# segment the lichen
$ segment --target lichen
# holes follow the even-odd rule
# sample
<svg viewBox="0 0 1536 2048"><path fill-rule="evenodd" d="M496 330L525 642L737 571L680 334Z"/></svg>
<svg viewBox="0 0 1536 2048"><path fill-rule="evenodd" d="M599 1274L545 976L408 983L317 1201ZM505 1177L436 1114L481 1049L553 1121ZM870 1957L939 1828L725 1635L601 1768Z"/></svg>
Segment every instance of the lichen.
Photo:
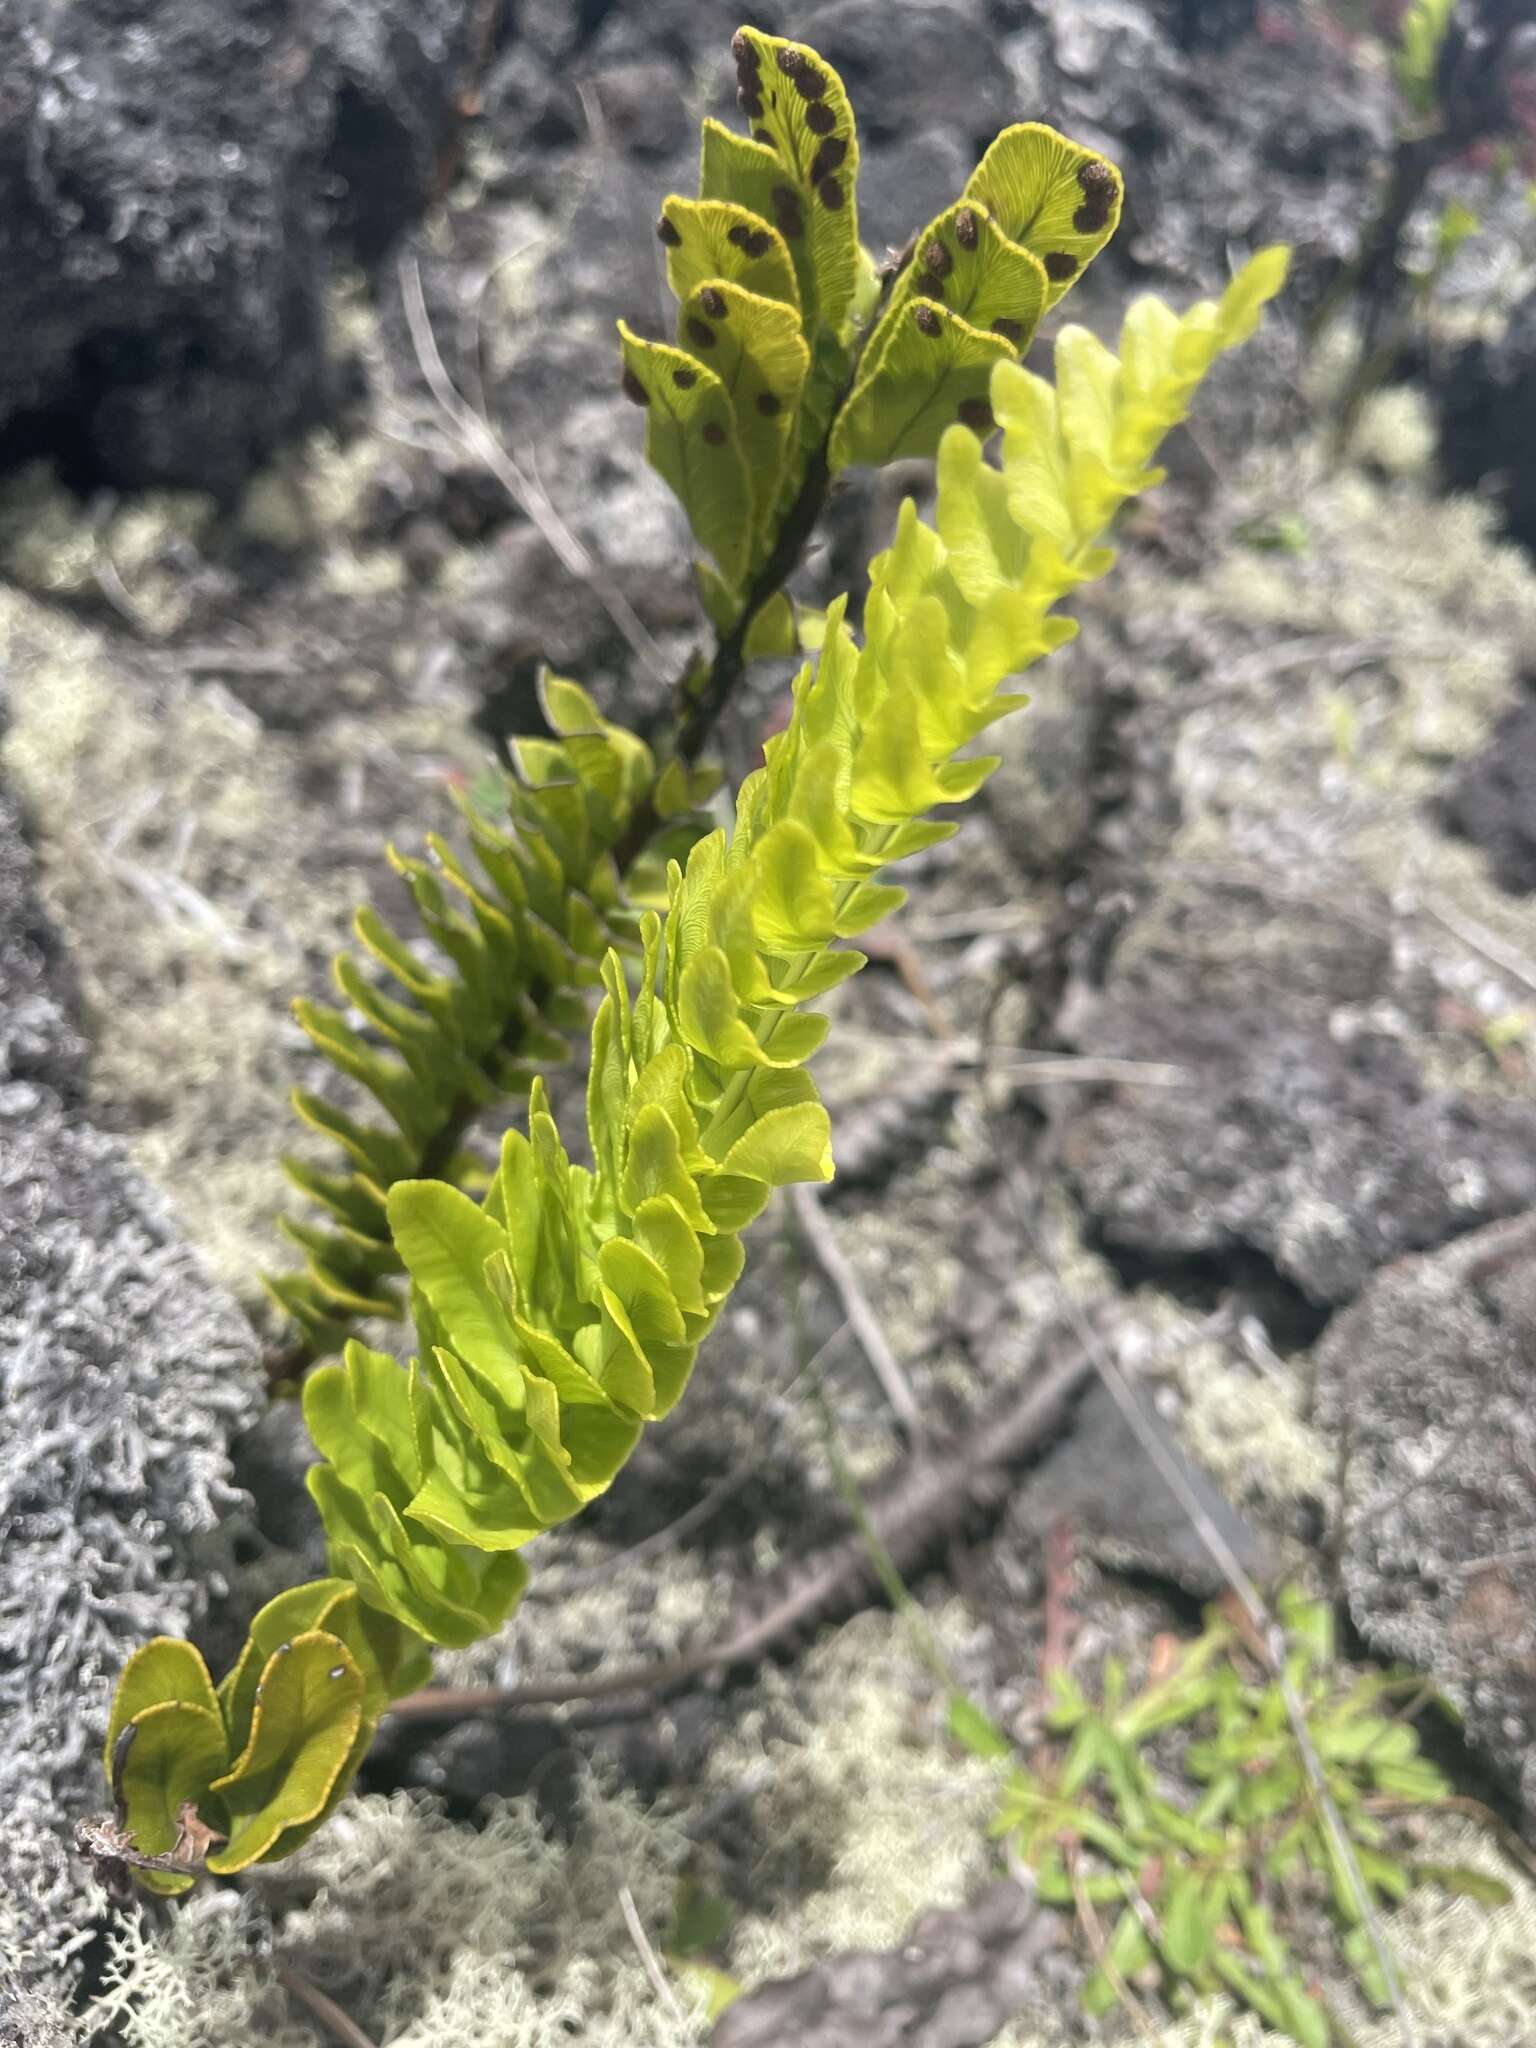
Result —
<svg viewBox="0 0 1536 2048"><path fill-rule="evenodd" d="M675 2048L699 2036L696 1999L680 1980L674 1994L685 2015L683 2030L655 1992L626 1925L621 1895L627 1890L653 1947L664 1943L675 1879L690 1846L682 1827L589 1780L575 1838L564 1844L542 1827L533 1798L491 1800L480 1828L456 1828L424 1798L354 1798L282 1872L257 1870L244 1894L201 1890L160 1931L139 1914L123 1919L111 1941L103 1992L87 2015L93 2029L115 2023L129 2048L230 2048L258 2038L274 2048L316 2048L328 2038L276 1981L276 1959L333 1999L372 2036L397 2048L454 2048L470 2040L491 2048L566 2048L573 2036L601 2048Z"/></svg>
<svg viewBox="0 0 1536 2048"><path fill-rule="evenodd" d="M206 533L215 512L212 499L200 493L163 491L142 494L129 502L104 501L100 508L88 505L63 488L51 463L39 460L22 466L0 482L0 573L26 590L43 597L105 599L130 612L138 627L152 637L163 637L185 621L191 606L186 590L188 557Z"/></svg>
<svg viewBox="0 0 1536 2048"><path fill-rule="evenodd" d="M277 1155L296 1138L285 1096L306 1073L300 1038L287 1013L293 994L318 983L356 905L380 887L380 842L402 812L424 824L422 783L475 758L451 697L403 710L363 674L336 687L352 710L329 724L330 758L345 765L334 782L315 775L315 754L300 735L268 729L220 684L159 669L144 673L102 636L13 591L0 596L0 662L28 678L15 700L0 759L35 820L43 898L78 963L93 1044L90 1095L146 1172L167 1190L219 1274L249 1297L255 1272L273 1259L272 1217L285 1198ZM450 819L445 794L436 823Z"/></svg>

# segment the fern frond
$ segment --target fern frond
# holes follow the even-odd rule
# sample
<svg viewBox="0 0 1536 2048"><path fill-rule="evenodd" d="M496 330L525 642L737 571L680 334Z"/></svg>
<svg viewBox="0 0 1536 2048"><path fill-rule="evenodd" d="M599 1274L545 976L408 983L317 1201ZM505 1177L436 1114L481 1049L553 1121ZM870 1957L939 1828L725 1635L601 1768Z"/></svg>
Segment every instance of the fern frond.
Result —
<svg viewBox="0 0 1536 2048"><path fill-rule="evenodd" d="M549 675L541 683L544 710L557 739L523 741L507 789L510 823L503 826L462 802L475 865L468 868L439 836L428 836L429 860L389 852L411 895L435 964L368 907L353 922L359 952L338 955L333 974L345 1008L300 1000L294 1013L319 1053L372 1100L373 1120L363 1122L327 1099L302 1089L293 1096L299 1118L337 1147L342 1158L329 1170L292 1156L283 1161L290 1181L325 1220L285 1219L281 1228L304 1255L303 1270L267 1277L268 1290L303 1333L289 1358L291 1371L340 1348L356 1318L400 1315L399 1262L389 1231L386 1197L397 1180L457 1178L466 1129L480 1110L502 1098L528 1095L536 1071L569 1058L569 1039L587 1026L586 992L600 985L600 962L611 944L632 945L635 920L613 856L643 803L660 816L690 809L707 796L713 777L675 762L661 786L649 747L602 717L578 685Z"/></svg>
<svg viewBox="0 0 1536 2048"><path fill-rule="evenodd" d="M421 1351L407 1374L350 1347L347 1363L311 1377L305 1411L326 1463L310 1474L339 1573L416 1633L455 1645L498 1625L522 1588L515 1555L534 1533L575 1513L610 1482L643 1426L673 1407L742 1264L741 1234L780 1185L832 1174L828 1120L805 1067L827 1027L808 1005L864 964L845 944L902 900L880 871L955 829L930 813L973 795L995 763L967 749L1023 698L998 686L1073 634L1051 607L1114 560L1100 539L1122 502L1159 480L1150 458L1217 354L1245 338L1285 275L1284 251L1256 257L1223 297L1179 318L1151 299L1130 310L1117 357L1080 328L1064 329L1056 348L1056 386L1010 362L994 369L990 399L1004 430L1001 469L991 469L974 434L953 428L941 443L935 524L904 504L893 546L873 564L862 647L833 606L820 659L797 679L793 717L739 793L734 830L704 837L670 873L668 915L642 919L640 968L633 992L617 950L600 965L605 994L594 1021L588 1106L591 1167L572 1163L535 1079L527 1133L507 1133L498 1174L483 1202L426 1179L396 1183L385 1202L391 1231L419 1304Z"/></svg>

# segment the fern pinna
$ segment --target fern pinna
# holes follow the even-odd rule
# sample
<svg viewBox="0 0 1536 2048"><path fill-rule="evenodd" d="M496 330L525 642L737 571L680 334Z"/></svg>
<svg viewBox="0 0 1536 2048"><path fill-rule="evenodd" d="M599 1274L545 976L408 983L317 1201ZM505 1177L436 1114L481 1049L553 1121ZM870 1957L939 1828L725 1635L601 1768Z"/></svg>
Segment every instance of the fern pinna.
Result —
<svg viewBox="0 0 1536 2048"><path fill-rule="evenodd" d="M335 1806L391 1699L421 1683L428 1645L463 1646L501 1626L523 1590L529 1539L575 1514L613 1481L645 1425L673 1408L743 1263L742 1234L781 1185L831 1177L830 1125L806 1066L828 1029L812 1005L865 963L849 943L903 900L883 870L956 829L932 813L971 797L996 763L971 744L1024 700L1007 682L1076 631L1053 607L1114 560L1101 538L1124 501L1160 480L1151 458L1218 354L1244 339L1285 276L1283 250L1254 257L1223 296L1179 317L1153 298L1130 308L1116 353L1078 326L1057 334L1054 385L1018 362L1036 323L1115 226L1121 185L1104 160L1032 124L1000 136L957 200L880 280L856 238L853 128L840 84L812 51L744 29L735 43L749 141L706 122L702 200L666 202L663 236L681 306L677 345L622 334L625 388L647 408L647 447L713 560L700 582L725 639L764 618L778 520L837 468L901 455L937 454L933 522L904 502L892 546L872 563L861 643L836 602L794 687L792 716L737 795L733 818L668 865L663 905L635 912L610 859L637 807L683 809L697 797L687 769L670 765L647 796L651 759L569 683L547 686L557 742L524 747L530 782L515 838L473 827L490 892L438 847L439 870L407 867L430 931L461 977L430 973L371 919L359 931L413 1000L403 1012L346 970L347 996L399 1053L386 1079L376 1047L330 1013L310 1021L389 1111L395 1133L365 1132L325 1111L360 1184L316 1183L331 1206L408 1276L417 1343L408 1368L354 1340L305 1385L304 1414L322 1458L309 1482L326 1527L333 1577L282 1594L257 1616L241 1659L216 1689L193 1646L161 1638L129 1660L106 1741L125 1859L156 1890L287 1854ZM418 1162L447 1089L482 1095L521 1075L528 1039L503 1052L516 1074L485 1066L482 1049L509 1014L533 1032L577 1022L564 998L590 978L603 990L591 1029L586 1165L569 1158L538 1075L480 1200ZM451 1079L424 1077L445 1042L457 1048Z"/></svg>

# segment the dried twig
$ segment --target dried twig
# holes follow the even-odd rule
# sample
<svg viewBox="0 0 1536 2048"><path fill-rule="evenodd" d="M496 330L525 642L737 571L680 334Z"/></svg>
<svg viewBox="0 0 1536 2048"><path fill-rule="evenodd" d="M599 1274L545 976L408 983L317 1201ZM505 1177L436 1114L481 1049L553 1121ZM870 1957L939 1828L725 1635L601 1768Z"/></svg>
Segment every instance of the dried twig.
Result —
<svg viewBox="0 0 1536 2048"><path fill-rule="evenodd" d="M1536 990L1536 962L1522 954L1481 923L1452 910L1441 900L1421 893L1419 900L1426 913L1464 944L1531 990Z"/></svg>
<svg viewBox="0 0 1536 2048"><path fill-rule="evenodd" d="M375 2048L373 2041L331 1998L286 1964L277 1963L274 1970L279 1981L344 2048Z"/></svg>
<svg viewBox="0 0 1536 2048"><path fill-rule="evenodd" d="M647 1937L629 1886L623 1885L618 1892L619 1903L631 1938L653 1987L679 2029L686 2028L686 2019L674 1992Z"/></svg>
<svg viewBox="0 0 1536 2048"><path fill-rule="evenodd" d="M949 1024L930 984L920 956L910 934L899 928L874 931L861 936L860 946L870 960L883 962L893 967L906 990L922 1010L935 1040L946 1040L952 1035Z"/></svg>
<svg viewBox="0 0 1536 2048"><path fill-rule="evenodd" d="M833 1227L823 1211L818 1195L809 1185L795 1185L789 1202L804 1240L832 1286L850 1326L891 1407L901 1423L910 1445L915 1449L927 1442L926 1426L909 1383L852 1266L838 1245Z"/></svg>
<svg viewBox="0 0 1536 2048"><path fill-rule="evenodd" d="M1161 1087L1191 1086L1194 1078L1188 1070L1171 1063L1018 1049L1010 1056L1000 1057L983 1040L973 1037L935 1039L876 1032L849 1025L839 1029L838 1043L891 1049L906 1058L922 1057L942 1066L986 1068L987 1073L1027 1084L1131 1085Z"/></svg>
<svg viewBox="0 0 1536 2048"><path fill-rule="evenodd" d="M1156 2034L1146 2009L1131 1991L1122 1974L1109 1957L1106 1939L1095 1907L1084 1886L1079 1866L1079 1844L1073 1840L1066 1846L1065 1859L1078 1918L1098 1967L1110 1984L1118 2000L1130 2016L1144 2038L1155 2043Z"/></svg>
<svg viewBox="0 0 1536 2048"><path fill-rule="evenodd" d="M1043 1694L1049 1699L1049 1681L1053 1674L1067 1672L1070 1662L1072 1641L1077 1632L1078 1618L1071 1604L1072 1579L1075 1562L1075 1543L1072 1523L1067 1515L1060 1515L1052 1520L1045 1537L1045 1630L1040 1669Z"/></svg>
<svg viewBox="0 0 1536 2048"><path fill-rule="evenodd" d="M441 410L468 453L485 465L538 531L564 568L588 587L646 670L658 681L670 682L670 671L654 639L623 594L567 525L552 501L506 449L486 418L471 406L454 385L442 361L425 300L419 266L413 253L406 251L399 257L398 272L407 324L422 373Z"/></svg>

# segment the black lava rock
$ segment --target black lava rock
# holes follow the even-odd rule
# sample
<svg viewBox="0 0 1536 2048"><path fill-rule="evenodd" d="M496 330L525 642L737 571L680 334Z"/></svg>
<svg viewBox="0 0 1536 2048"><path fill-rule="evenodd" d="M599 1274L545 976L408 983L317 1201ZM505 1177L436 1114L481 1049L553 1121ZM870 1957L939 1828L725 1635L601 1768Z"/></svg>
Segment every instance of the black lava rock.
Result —
<svg viewBox="0 0 1536 2048"><path fill-rule="evenodd" d="M484 8L472 0L172 0L150 11L122 0L82 0L65 12L46 0L15 0L0 13L0 266L7 284L7 344L0 362L0 463L48 453L79 488L194 487L228 499L284 438L334 409L339 387L324 344L323 304L334 243L345 240L365 260L375 260L426 200L456 114L456 95L483 41Z"/></svg>

